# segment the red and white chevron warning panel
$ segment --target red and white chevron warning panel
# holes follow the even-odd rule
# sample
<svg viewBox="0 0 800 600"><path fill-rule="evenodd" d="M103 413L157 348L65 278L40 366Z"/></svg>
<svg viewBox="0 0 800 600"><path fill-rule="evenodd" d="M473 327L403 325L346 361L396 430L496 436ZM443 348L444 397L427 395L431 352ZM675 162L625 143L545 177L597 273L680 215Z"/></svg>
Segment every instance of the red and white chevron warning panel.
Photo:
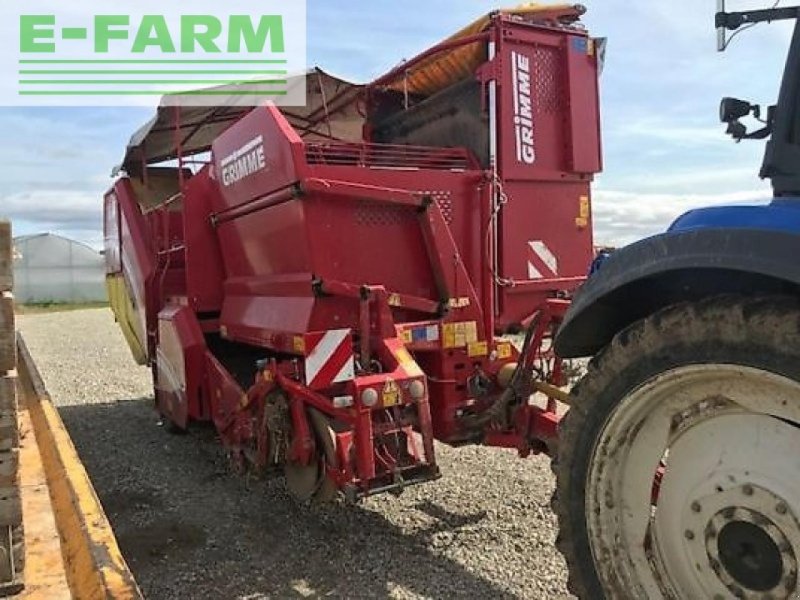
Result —
<svg viewBox="0 0 800 600"><path fill-rule="evenodd" d="M542 279L550 279L559 277L558 259L544 241L538 240L528 242L528 257L527 259L529 279L533 280Z"/></svg>
<svg viewBox="0 0 800 600"><path fill-rule="evenodd" d="M305 334L305 347L306 351L305 368L306 385L312 389L319 390L327 388L334 384L354 379L355 375L354 362L354 356L350 329L345 329Z"/></svg>

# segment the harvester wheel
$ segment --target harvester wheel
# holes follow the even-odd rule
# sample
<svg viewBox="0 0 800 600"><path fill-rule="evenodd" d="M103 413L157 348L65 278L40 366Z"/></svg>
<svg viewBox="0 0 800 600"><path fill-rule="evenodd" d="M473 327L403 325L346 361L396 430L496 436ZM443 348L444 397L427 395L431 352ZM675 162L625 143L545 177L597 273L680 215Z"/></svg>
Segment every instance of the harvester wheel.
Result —
<svg viewBox="0 0 800 600"><path fill-rule="evenodd" d="M623 330L591 363L587 376L574 388L571 408L562 423L558 457L552 463L558 484L552 503L561 527L557 544L566 559L570 570L569 589L580 598L774 598L794 598L798 592L798 558L800 554L800 316L800 301L782 297L720 297L695 303L672 306Z"/></svg>
<svg viewBox="0 0 800 600"><path fill-rule="evenodd" d="M319 504L330 502L338 495L338 489L326 474L326 464L335 469L338 463L336 455L335 434L330 422L324 414L314 408L309 408L307 413L309 422L314 433L317 452L315 459L308 465L299 465L287 462L284 469L287 487L291 494L300 502L313 502Z"/></svg>

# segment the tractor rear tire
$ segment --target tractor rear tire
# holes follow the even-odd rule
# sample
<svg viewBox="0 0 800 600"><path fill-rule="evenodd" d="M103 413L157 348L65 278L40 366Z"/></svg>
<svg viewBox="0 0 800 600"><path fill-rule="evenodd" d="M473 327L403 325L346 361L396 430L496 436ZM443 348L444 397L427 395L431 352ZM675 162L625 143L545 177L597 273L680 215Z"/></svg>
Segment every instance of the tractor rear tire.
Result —
<svg viewBox="0 0 800 600"><path fill-rule="evenodd" d="M569 567L569 590L581 599L624 598L788 598L797 595L800 548L800 374L800 302L797 298L727 296L671 306L628 327L591 361L587 374L573 389L570 409L561 424L558 454L552 462L557 483L552 505L560 523L557 544Z"/></svg>

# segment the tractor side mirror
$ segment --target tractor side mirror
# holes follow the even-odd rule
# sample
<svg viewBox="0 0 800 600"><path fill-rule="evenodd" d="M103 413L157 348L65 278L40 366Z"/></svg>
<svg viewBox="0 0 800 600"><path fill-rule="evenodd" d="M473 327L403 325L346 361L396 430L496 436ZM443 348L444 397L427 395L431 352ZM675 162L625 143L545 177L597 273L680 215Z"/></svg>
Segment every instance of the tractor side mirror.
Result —
<svg viewBox="0 0 800 600"><path fill-rule="evenodd" d="M772 131L772 124L774 112L774 107L770 107L768 111L768 117L766 121L761 120L762 107L758 105L754 105L746 101L734 98L727 97L722 99L720 106L720 120L728 125L726 133L733 137L737 142L746 139L765 139L771 135ZM765 124L763 128L753 132L748 131L747 126L740 122L741 118L751 115L757 120Z"/></svg>
<svg viewBox="0 0 800 600"><path fill-rule="evenodd" d="M728 123L728 127L726 133L730 135L737 141L744 139L747 135L747 128L740 122L735 120Z"/></svg>
<svg viewBox="0 0 800 600"><path fill-rule="evenodd" d="M724 123L731 123L740 119L748 115L757 108L752 105L748 102L734 98L727 97L722 99L720 106L720 120Z"/></svg>

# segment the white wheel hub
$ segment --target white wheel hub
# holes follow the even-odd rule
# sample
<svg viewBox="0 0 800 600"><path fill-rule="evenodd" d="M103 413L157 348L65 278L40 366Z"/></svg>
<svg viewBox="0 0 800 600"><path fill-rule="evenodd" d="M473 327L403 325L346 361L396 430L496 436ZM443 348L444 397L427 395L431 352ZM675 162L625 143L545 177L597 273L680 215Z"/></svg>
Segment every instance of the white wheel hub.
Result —
<svg viewBox="0 0 800 600"><path fill-rule="evenodd" d="M800 428L800 383L757 369L728 365L698 365L675 369L651 379L623 399L608 419L599 438L588 473L586 505L588 532L600 580L606 590L631 597L784 599L798 593L798 558L800 551Z"/></svg>

